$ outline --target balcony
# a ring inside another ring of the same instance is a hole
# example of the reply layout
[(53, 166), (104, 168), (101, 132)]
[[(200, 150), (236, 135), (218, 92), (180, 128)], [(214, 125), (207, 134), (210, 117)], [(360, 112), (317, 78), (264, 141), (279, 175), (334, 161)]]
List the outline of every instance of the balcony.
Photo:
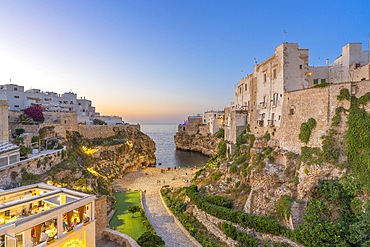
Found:
[(257, 120), (257, 124), (258, 126), (263, 127), (264, 125), (264, 120)]
[(267, 120), (268, 127), (269, 126), (274, 126), (274, 120)]

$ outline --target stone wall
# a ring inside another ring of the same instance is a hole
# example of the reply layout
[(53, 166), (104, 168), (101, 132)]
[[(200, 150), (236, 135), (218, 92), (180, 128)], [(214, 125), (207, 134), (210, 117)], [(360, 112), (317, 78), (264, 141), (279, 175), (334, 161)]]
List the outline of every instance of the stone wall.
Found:
[(140, 247), (136, 242), (136, 241), (127, 235), (111, 229), (107, 228), (103, 231), (103, 237), (117, 243), (122, 246), (131, 247)]
[[(173, 218), (175, 223), (180, 229), (191, 241), (196, 247), (201, 247), (202, 245), (192, 236), (190, 234), (187, 230), (181, 223), (168, 207), (160, 191), (159, 192), (159, 196), (164, 207), (169, 215)], [(144, 208), (143, 205), (142, 206), (141, 204), (142, 208)], [(142, 199), (141, 202), (142, 204)]]
[[(327, 130), (331, 128), (331, 123), (333, 116), (334, 118), (336, 108), (341, 107), (348, 109), (350, 105), (348, 101), (338, 101), (337, 98), (342, 88), (346, 88), (351, 92), (351, 83), (343, 83), (341, 84), (336, 84), (323, 88), (314, 88), (286, 93), (281, 118), (281, 128), (276, 128), (276, 132), (273, 138), (280, 141), (280, 147), (289, 151), (300, 153), (300, 147), (304, 145), (299, 139), (300, 127), (302, 123), (307, 121), (310, 118), (314, 118), (318, 125), (312, 131), (310, 140), (307, 146), (312, 147), (321, 147), (321, 136), (325, 135)], [(370, 91), (370, 81), (359, 81), (356, 86), (356, 92), (355, 96), (359, 97)], [(342, 120), (340, 127), (342, 131), (345, 131), (345, 120)]]
[(0, 142), (5, 141), (5, 142), (9, 141), (8, 121), (8, 101), (6, 100), (1, 100), (0, 98)]
[(119, 131), (125, 131), (129, 129), (137, 130), (140, 131), (140, 126), (141, 125), (138, 124), (134, 125), (113, 125), (115, 126), (109, 125), (78, 125), (77, 131), (83, 136), (90, 139), (97, 138), (105, 138), (116, 135)]
[(96, 235), (95, 233), (96, 240), (99, 240), (103, 238), (103, 233), (105, 229), (109, 226), (107, 218), (107, 198), (106, 196), (102, 196), (102, 197), (96, 199), (95, 202), (95, 219), (96, 223), (95, 225)]
[[(220, 239), (224, 243), (228, 246), (236, 246), (237, 242), (228, 237), (223, 233), (221, 229), (218, 228), (218, 225), (223, 222), (227, 222), (227, 221), (219, 219), (199, 209), (195, 206), (191, 206), (188, 210), (191, 211), (198, 221), (199, 221), (206, 227), (209, 232)], [(237, 229), (238, 231), (246, 233), (257, 239), (264, 241), (270, 241), (274, 243), (286, 244), (288, 246), (298, 247), (302, 247), (302, 245), (298, 244), (287, 238), (279, 236), (275, 236), (268, 234), (259, 233), (251, 229), (242, 228), (239, 224), (233, 224)]]
[(234, 247), (237, 243), (236, 241), (226, 236), (223, 232), (218, 226), (220, 224), (226, 220), (221, 220), (208, 214), (203, 211), (200, 210), (195, 206), (190, 207), (192, 208), (187, 209), (192, 212), (196, 219), (203, 224), (203, 225), (207, 230), (209, 232), (213, 235), (217, 237), (220, 241), (224, 243), (228, 246)]
[(6, 167), (0, 167), (0, 186), (3, 187), (17, 183), (21, 181), (22, 177), (21, 178), (22, 173), (26, 172), (34, 174), (39, 174), (37, 175), (43, 174), (51, 169), (54, 165), (59, 163), (63, 159), (61, 154), (62, 150), (59, 150), (52, 153), (38, 156), (25, 160), (19, 162)]

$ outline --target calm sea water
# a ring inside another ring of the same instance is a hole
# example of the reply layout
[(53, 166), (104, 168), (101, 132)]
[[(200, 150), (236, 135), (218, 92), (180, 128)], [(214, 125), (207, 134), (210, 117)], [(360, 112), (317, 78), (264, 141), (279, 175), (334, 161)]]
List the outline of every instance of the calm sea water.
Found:
[[(196, 152), (190, 152), (177, 150), (174, 141), (174, 136), (177, 130), (178, 124), (141, 124), (141, 131), (149, 136), (153, 139), (156, 144), (156, 149), (155, 156), (156, 154), (157, 163), (156, 167), (202, 167), (207, 163), (208, 157)], [(160, 162), (163, 165), (159, 165)]]

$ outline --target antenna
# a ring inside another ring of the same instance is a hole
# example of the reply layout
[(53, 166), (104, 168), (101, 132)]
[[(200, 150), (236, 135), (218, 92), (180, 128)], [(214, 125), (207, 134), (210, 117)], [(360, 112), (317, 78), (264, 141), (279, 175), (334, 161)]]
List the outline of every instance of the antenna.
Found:
[(284, 28), (284, 43), (286, 43), (286, 37), (288, 33)]
[(254, 56), (254, 62), (256, 66), (258, 64), (256, 58)]

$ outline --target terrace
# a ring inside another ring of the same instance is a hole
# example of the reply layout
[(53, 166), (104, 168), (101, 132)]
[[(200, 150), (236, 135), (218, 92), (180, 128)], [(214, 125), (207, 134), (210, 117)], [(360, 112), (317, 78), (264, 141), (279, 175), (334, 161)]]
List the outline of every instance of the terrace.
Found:
[[(60, 244), (63, 239), (67, 240), (67, 236), (85, 226), (94, 223), (94, 202), (95, 196), (85, 194), (67, 189), (55, 187), (41, 183), (0, 192), (0, 247), (21, 246), (25, 247), (32, 246), (43, 246)], [(88, 228), (93, 230), (94, 235), (94, 226)]]

